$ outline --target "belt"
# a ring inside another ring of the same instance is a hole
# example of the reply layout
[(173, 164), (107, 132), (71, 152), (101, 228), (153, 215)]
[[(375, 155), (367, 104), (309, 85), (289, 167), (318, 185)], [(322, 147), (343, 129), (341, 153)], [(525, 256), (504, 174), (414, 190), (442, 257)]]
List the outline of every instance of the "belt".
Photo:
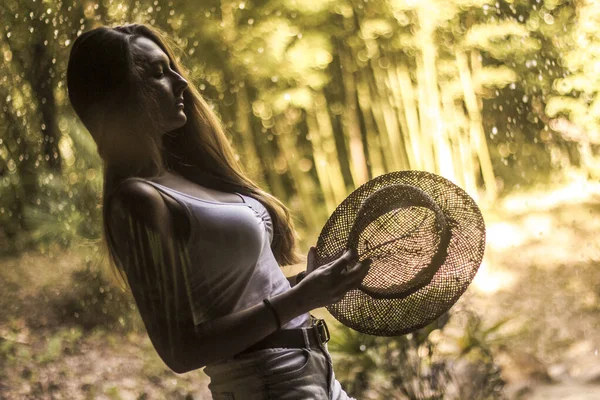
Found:
[[(317, 348), (321, 345), (328, 342), (330, 338), (328, 327), (323, 319), (314, 319), (312, 327), (305, 328), (285, 329), (281, 329), (266, 337), (260, 341), (239, 353), (236, 355), (240, 355), (259, 350), (270, 348)], [(306, 339), (303, 331), (306, 331)]]

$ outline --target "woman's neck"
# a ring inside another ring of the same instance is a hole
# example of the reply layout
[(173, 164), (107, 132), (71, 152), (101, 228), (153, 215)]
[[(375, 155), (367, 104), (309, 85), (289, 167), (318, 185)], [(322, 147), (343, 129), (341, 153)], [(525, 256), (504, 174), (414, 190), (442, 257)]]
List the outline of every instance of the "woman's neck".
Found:
[(144, 165), (118, 164), (109, 164), (106, 166), (107, 170), (110, 170), (111, 174), (117, 178), (118, 180), (122, 180), (133, 176), (137, 177), (148, 178), (163, 176), (167, 171), (164, 166), (160, 167), (153, 163), (148, 163)]

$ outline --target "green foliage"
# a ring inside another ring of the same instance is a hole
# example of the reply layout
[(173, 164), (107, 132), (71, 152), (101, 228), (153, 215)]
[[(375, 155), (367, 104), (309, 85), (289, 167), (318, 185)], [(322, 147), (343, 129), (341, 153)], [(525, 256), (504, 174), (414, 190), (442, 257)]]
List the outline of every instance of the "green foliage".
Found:
[[(424, 169), (453, 178), (472, 194), (479, 189), (491, 193), (547, 180), (552, 170), (572, 165), (592, 175), (596, 169), (597, 72), (590, 23), (599, 11), (592, 1), (576, 2), (564, 0), (524, 1), (459, 0), (397, 1), (380, 0), (367, 2), (215, 2), (178, 2), (177, 7), (162, 1), (143, 1), (129, 5), (118, 1), (96, 5), (5, 1), (0, 8), (0, 17), (7, 27), (0, 41), (5, 60), (0, 87), (4, 117), (0, 125), (0, 221), (5, 242), (0, 251), (21, 251), (29, 247), (55, 242), (67, 247), (79, 239), (92, 240), (100, 238), (100, 200), (102, 167), (92, 138), (79, 123), (68, 102), (64, 78), (68, 52), (75, 37), (96, 24), (150, 23), (165, 32), (178, 47), (178, 56), (191, 71), (193, 80), (221, 117), (244, 164), (254, 177), (294, 208), (300, 216), (299, 231), (312, 235), (347, 192), (370, 176), (397, 169)], [(314, 207), (314, 199), (324, 200), (322, 209)], [(465, 54), (466, 65), (460, 64), (457, 54)], [(397, 71), (408, 68), (406, 77)], [(485, 151), (477, 145), (484, 140)]]
[(53, 333), (50, 337), (46, 338), (46, 343), (44, 351), (36, 355), (36, 363), (43, 365), (49, 363), (55, 362), (62, 358), (64, 354), (67, 354), (73, 351), (73, 348), (77, 347), (78, 342), (82, 335), (82, 329), (74, 327), (73, 328), (61, 329)]
[[(491, 349), (496, 344), (494, 336), (506, 321), (502, 321), (489, 328), (482, 327), (477, 316), (466, 311), (468, 323), (446, 330), (450, 315), (446, 314), (430, 325), (409, 335), (388, 338), (365, 335), (341, 326), (337, 328), (332, 337), (329, 347), (333, 355), (337, 378), (350, 394), (358, 398), (373, 399), (389, 398), (402, 399), (501, 399), (504, 383), (500, 375), (501, 370), (494, 360)], [(443, 347), (455, 349), (450, 353)]]
[(17, 359), (23, 357), (29, 356), (29, 352), (27, 348), (28, 347), (23, 345), (28, 343), (23, 334), (26, 330), (26, 329), (20, 320), (13, 320), (4, 326), (8, 327), (3, 331), (0, 337), (0, 377), (4, 363), (9, 365)]
[(499, 331), (505, 324), (511, 320), (510, 316), (501, 320), (489, 327), (484, 327), (480, 317), (472, 313), (466, 313), (467, 320), (462, 335), (456, 338), (459, 356), (464, 356), (475, 350), (482, 352), (484, 356), (491, 357), (490, 351), (492, 347), (497, 345), (502, 342), (506, 342), (509, 338), (503, 335), (499, 335)]
[(105, 277), (103, 273), (89, 263), (85, 269), (75, 270), (71, 277), (72, 285), (70, 290), (62, 292), (59, 296), (50, 298), (48, 305), (59, 317), (62, 324), (78, 326), (87, 331), (99, 327), (125, 332), (135, 329), (143, 330), (143, 326), (137, 313), (133, 299), (129, 292), (125, 292)]
[(600, 7), (596, 1), (581, 1), (577, 10), (578, 22), (563, 40), (564, 46), (561, 52), (562, 62), (568, 72), (553, 82), (554, 93), (547, 103), (546, 112), (551, 119), (549, 125), (564, 140), (574, 144), (580, 156), (579, 163), (589, 171), (590, 176), (596, 178), (600, 177), (600, 164), (594, 154), (596, 154), (600, 145), (600, 82), (599, 78), (600, 66), (600, 48), (596, 30), (597, 21), (600, 14)]

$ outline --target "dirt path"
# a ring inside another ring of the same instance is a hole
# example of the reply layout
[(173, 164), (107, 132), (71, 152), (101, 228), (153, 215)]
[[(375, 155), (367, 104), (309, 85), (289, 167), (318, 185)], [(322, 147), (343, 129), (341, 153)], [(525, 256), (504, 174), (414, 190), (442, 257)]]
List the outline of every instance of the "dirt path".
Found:
[[(81, 252), (62, 252), (53, 256), (23, 253), (18, 257), (8, 257), (0, 259), (0, 361), (0, 399), (122, 399), (189, 399), (202, 400), (211, 398), (207, 388), (208, 377), (201, 371), (178, 375), (170, 371), (156, 354), (135, 313), (127, 310), (130, 304), (118, 289), (110, 289), (102, 279), (95, 279), (89, 274), (80, 274), (87, 261)], [(132, 317), (125, 317), (126, 327), (119, 324), (121, 316), (126, 314)], [(97, 262), (91, 257), (90, 263)]]
[(40, 331), (29, 341), (21, 334), (22, 343), (14, 345), (15, 351), (3, 363), (5, 368), (0, 368), (0, 399), (118, 399), (122, 400), (151, 399), (189, 399), (202, 400), (211, 398), (207, 388), (208, 378), (200, 371), (177, 375), (167, 369), (151, 347), (146, 335), (135, 334), (123, 335), (100, 331), (80, 336), (77, 331), (54, 330), (46, 332)]
[(486, 214), (487, 234), (487, 247), (485, 260), (474, 282), (471, 302), (489, 325), (504, 318), (511, 318), (500, 333), (507, 338), (498, 349), (498, 359), (503, 367), (503, 376), (509, 381), (506, 390), (510, 398), (541, 399), (600, 399), (600, 187), (588, 185), (584, 187), (572, 187), (548, 193), (532, 193), (507, 199)]
[(571, 384), (565, 383), (553, 385), (539, 385), (532, 394), (527, 397), (527, 400), (577, 400), (596, 400), (600, 399), (600, 385), (587, 385), (579, 383), (573, 383)]

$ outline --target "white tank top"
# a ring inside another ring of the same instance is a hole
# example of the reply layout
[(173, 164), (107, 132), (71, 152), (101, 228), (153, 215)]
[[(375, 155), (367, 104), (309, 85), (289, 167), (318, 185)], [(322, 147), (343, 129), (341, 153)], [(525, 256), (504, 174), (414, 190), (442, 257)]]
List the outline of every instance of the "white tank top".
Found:
[[(191, 218), (191, 230), (187, 247), (191, 263), (187, 272), (188, 288), (195, 325), (242, 310), (260, 303), (266, 298), (282, 293), (290, 289), (290, 285), (280, 268), (271, 249), (271, 244), (273, 237), (273, 226), (268, 210), (257, 199), (235, 192), (244, 202), (219, 202), (200, 199), (148, 180), (143, 180), (176, 200), (186, 211)], [(284, 325), (281, 329), (289, 329), (310, 326), (310, 314), (306, 313), (296, 317)]]

